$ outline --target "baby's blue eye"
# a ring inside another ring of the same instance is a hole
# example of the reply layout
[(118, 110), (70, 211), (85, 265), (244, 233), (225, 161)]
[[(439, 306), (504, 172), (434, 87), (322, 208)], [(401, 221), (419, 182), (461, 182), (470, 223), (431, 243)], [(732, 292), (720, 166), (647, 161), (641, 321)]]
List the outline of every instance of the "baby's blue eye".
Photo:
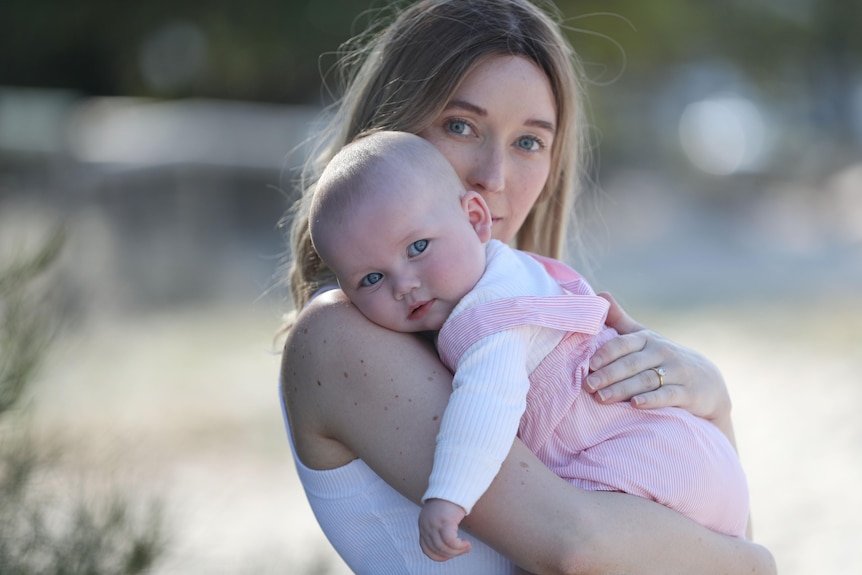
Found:
[(384, 274), (377, 272), (373, 272), (363, 277), (360, 283), (361, 286), (366, 287), (372, 286), (382, 280)]
[(429, 243), (427, 239), (422, 239), (414, 242), (409, 246), (408, 251), (408, 256), (413, 257), (418, 255), (425, 251)]

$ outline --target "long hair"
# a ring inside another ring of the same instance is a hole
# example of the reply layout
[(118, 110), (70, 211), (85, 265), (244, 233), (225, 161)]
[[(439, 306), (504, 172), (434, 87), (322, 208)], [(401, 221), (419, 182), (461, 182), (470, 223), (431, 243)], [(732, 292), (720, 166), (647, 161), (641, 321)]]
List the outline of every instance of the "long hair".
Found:
[(339, 64), (346, 87), (340, 100), (333, 106), (334, 114), (303, 170), (300, 183), (302, 195), (284, 218), (291, 221), (291, 257), (288, 279), (295, 310), (301, 309), (316, 290), (336, 281), (312, 247), (308, 229), (308, 208), (316, 181), (325, 166), (338, 150), (362, 133), (379, 130), (392, 130), (416, 133), (426, 128), (438, 117), (465, 76), (488, 58), (501, 55), (521, 56), (535, 63), (546, 74), (553, 92), (557, 111), (557, 131), (551, 152), (551, 169), (544, 188), (514, 240), (517, 248), (557, 258), (561, 257), (582, 171), (584, 123), (580, 65), (560, 28), (560, 15), (551, 4), (543, 9), (527, 0), (424, 0), (406, 7), (391, 23), (358, 47), (347, 43)]

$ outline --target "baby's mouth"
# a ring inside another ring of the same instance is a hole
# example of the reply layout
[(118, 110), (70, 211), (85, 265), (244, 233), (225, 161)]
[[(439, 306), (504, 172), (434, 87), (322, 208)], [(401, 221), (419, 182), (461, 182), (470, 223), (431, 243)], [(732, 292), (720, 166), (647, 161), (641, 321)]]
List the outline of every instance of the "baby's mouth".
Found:
[(408, 315), (408, 320), (416, 320), (420, 319), (426, 315), (431, 308), (435, 300), (426, 300), (428, 301), (418, 302), (411, 306)]

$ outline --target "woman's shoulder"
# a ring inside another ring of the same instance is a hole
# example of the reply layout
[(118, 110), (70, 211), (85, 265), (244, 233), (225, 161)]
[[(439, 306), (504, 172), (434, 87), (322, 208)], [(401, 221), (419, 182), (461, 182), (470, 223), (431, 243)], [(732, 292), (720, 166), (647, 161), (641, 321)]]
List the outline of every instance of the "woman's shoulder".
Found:
[(286, 339), (283, 354), (283, 376), (287, 374), (286, 369), (289, 364), (295, 370), (328, 371), (353, 358), (375, 366), (376, 360), (390, 362), (394, 354), (409, 353), (411, 349), (427, 350), (428, 345), (420, 342), (419, 338), (413, 335), (391, 331), (368, 320), (349, 300), (340, 290), (330, 290), (314, 298), (298, 315)]
[(348, 463), (357, 457), (339, 438), (338, 423), (332, 416), (336, 413), (343, 413), (350, 400), (350, 386), (346, 386), (342, 374), (356, 370), (350, 367), (355, 358), (374, 351), (364, 334), (374, 327), (349, 301), (340, 290), (332, 290), (315, 297), (297, 316), (286, 338), (282, 358), (280, 380), (282, 399), (292, 433), (295, 452), (298, 458), (312, 469), (333, 469)]
[(290, 373), (302, 375), (307, 370), (314, 372), (325, 368), (338, 348), (350, 348), (360, 346), (365, 339), (364, 335), (377, 326), (365, 318), (340, 290), (331, 290), (316, 297), (307, 304), (296, 317), (292, 326), (286, 337), (283, 350), (282, 377), (289, 377)]
[[(329, 469), (347, 463), (362, 451), (374, 449), (361, 439), (368, 431), (365, 422), (372, 421), (381, 405), (385, 409), (392, 395), (410, 397), (430, 394), (429, 379), (440, 379), (444, 369), (432, 346), (413, 335), (395, 332), (376, 325), (365, 318), (340, 291), (322, 293), (301, 311), (287, 337), (281, 365), (281, 390), (297, 453), (307, 466), (319, 469)], [(451, 378), (447, 382), (451, 391)]]
[(390, 334), (395, 338), (402, 336), (406, 339), (412, 339), (405, 334), (396, 333), (381, 327), (368, 320), (350, 301), (341, 290), (333, 289), (314, 297), (297, 316), (287, 338), (285, 348), (286, 352), (297, 345), (318, 347), (336, 342), (343, 342), (350, 346), (360, 345), (368, 339), (368, 334), (383, 332)]
[(366, 323), (370, 323), (349, 300), (340, 289), (332, 289), (314, 296), (297, 315), (289, 335), (294, 335), (298, 332), (306, 335), (312, 330), (327, 330), (333, 322), (337, 323), (345, 321), (362, 320)]

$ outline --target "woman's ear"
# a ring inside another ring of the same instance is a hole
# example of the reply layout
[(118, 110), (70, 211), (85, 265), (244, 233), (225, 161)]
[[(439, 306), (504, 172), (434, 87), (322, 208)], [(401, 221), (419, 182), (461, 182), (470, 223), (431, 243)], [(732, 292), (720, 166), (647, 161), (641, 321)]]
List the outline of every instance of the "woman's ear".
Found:
[(491, 239), (491, 234), (492, 218), (487, 204), (480, 194), (474, 191), (467, 191), (461, 198), (462, 207), (467, 215), (470, 223), (476, 232), (481, 242), (485, 243)]

